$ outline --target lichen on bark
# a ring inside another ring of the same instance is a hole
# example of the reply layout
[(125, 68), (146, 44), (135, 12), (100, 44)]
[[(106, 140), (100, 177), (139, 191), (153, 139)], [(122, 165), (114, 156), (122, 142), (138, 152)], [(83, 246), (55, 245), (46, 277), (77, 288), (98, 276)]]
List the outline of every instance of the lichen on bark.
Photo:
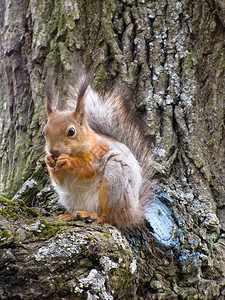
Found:
[(102, 299), (112, 299), (120, 297), (132, 296), (135, 291), (135, 274), (137, 270), (136, 258), (124, 237), (115, 228), (91, 221), (85, 225), (83, 221), (59, 222), (51, 217), (44, 219), (39, 212), (26, 206), (23, 201), (11, 201), (1, 197), (1, 206), (0, 213), (7, 221), (0, 220), (1, 229), (0, 238), (1, 249), (0, 254), (1, 267), (0, 276), (1, 280), (0, 293), (1, 299), (10, 299), (14, 298), (23, 299), (55, 299), (65, 297), (69, 299), (86, 299), (90, 297), (98, 297)]

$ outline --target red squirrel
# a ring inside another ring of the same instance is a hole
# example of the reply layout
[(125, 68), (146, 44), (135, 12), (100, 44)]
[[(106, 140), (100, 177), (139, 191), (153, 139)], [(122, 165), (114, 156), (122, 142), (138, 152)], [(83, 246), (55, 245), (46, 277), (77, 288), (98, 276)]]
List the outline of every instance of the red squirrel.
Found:
[(57, 110), (58, 99), (52, 78), (50, 75), (46, 80), (46, 109), (48, 120), (43, 132), (46, 140), (46, 155), (45, 160), (51, 178), (59, 197), (60, 202), (71, 214), (58, 216), (61, 218), (68, 218), (72, 215), (90, 216), (99, 220), (113, 225), (123, 232), (144, 224), (144, 213), (146, 204), (150, 201), (153, 187), (152, 174), (152, 160), (150, 148), (138, 126), (134, 122), (131, 114), (126, 110), (123, 98), (116, 91), (106, 94), (103, 100), (91, 89), (88, 76), (81, 76), (77, 86), (72, 89), (72, 101), (70, 96), (69, 104), (74, 104), (73, 109), (61, 111)]

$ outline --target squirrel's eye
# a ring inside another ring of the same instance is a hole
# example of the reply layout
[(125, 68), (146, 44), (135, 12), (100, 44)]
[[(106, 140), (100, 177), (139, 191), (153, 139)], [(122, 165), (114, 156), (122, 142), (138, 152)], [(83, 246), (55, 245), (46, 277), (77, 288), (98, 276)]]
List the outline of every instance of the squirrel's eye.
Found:
[(68, 135), (66, 136), (74, 136), (75, 132), (75, 129), (72, 127), (71, 127), (68, 132)]

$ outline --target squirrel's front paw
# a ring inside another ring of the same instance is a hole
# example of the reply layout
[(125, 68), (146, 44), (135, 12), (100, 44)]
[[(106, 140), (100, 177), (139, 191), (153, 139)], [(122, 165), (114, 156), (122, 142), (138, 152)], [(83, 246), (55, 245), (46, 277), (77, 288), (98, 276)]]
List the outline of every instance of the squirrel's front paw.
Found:
[(55, 161), (52, 157), (51, 155), (46, 155), (45, 157), (45, 161), (47, 165), (51, 168), (54, 168), (55, 166)]
[(69, 169), (70, 165), (70, 157), (67, 155), (63, 155), (65, 154), (61, 155), (58, 157), (56, 162), (55, 165), (54, 169), (56, 170), (59, 169)]

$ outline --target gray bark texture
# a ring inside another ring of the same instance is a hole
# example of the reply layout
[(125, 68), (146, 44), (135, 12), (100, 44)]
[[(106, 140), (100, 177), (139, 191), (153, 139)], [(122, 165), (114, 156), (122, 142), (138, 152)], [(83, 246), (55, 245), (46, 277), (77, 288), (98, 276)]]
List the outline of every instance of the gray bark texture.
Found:
[[(224, 127), (225, 85), (224, 75), (225, 65), (225, 6), (223, 0), (184, 0), (178, 1), (116, 0), (66, 0), (62, 1), (42, 0), (0, 0), (0, 189), (2, 196), (0, 200), (0, 299), (221, 299), (225, 299), (225, 137)], [(93, 88), (100, 92), (122, 83), (132, 93), (136, 109), (146, 126), (146, 135), (156, 137), (153, 149), (156, 161), (159, 165), (159, 181), (154, 202), (150, 204), (146, 217), (152, 226), (144, 232), (133, 232), (124, 236), (114, 227), (89, 220), (72, 220), (68, 222), (58, 222), (53, 216), (64, 210), (57, 205), (56, 196), (50, 184), (44, 161), (44, 143), (42, 131), (46, 118), (44, 106), (44, 82), (46, 71), (51, 67), (57, 75), (57, 88), (61, 100), (67, 99), (68, 85), (73, 83), (71, 74), (76, 71), (75, 57), (95, 73)]]

